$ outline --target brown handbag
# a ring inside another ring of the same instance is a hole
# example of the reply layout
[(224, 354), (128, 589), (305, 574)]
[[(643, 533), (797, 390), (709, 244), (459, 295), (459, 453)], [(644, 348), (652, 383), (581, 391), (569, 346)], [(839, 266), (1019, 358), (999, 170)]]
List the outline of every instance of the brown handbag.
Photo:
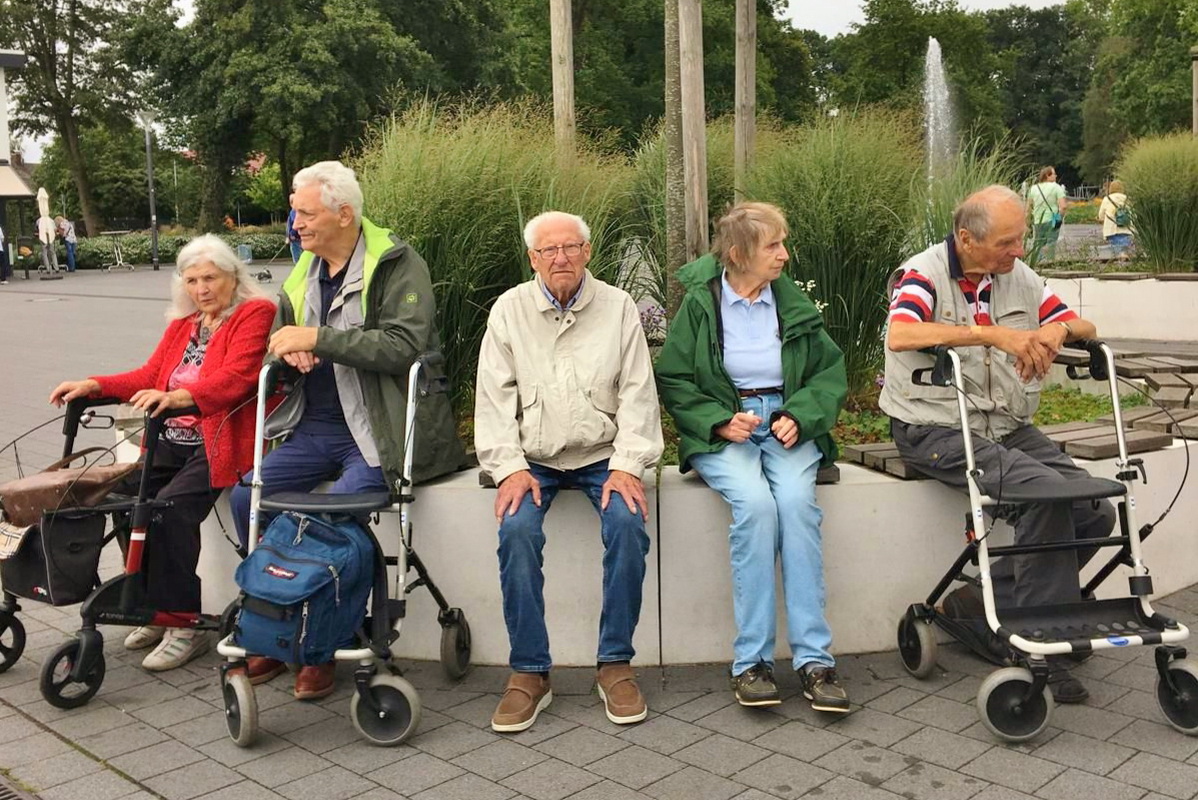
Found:
[(6, 519), (14, 525), (26, 526), (38, 523), (44, 512), (53, 512), (59, 509), (94, 506), (104, 499), (120, 480), (138, 468), (137, 463), (117, 463), (109, 465), (92, 464), (83, 467), (64, 469), (67, 465), (93, 452), (107, 452), (107, 448), (91, 447), (65, 457), (36, 474), (8, 482), (0, 485), (0, 502)]

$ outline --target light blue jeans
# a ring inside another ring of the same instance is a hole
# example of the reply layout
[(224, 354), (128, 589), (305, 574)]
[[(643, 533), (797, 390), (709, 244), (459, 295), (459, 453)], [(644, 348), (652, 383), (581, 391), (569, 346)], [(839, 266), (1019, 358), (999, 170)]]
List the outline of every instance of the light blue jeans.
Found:
[(775, 394), (743, 399), (744, 410), (763, 418), (747, 443), (731, 443), (719, 452), (692, 456), (691, 464), (711, 488), (720, 493), (732, 508), (732, 523), (729, 534), (735, 620), (737, 625), (732, 672), (736, 676), (759, 662), (774, 665), (776, 614), (775, 562), (780, 556), (787, 621), (787, 634), (792, 653), (792, 666), (797, 670), (812, 662), (831, 667), (835, 662), (829, 652), (832, 634), (824, 616), (825, 592), (823, 575), (820, 524), (823, 516), (815, 498), (815, 480), (822, 454), (813, 441), (802, 442), (787, 450), (769, 433), (769, 415), (782, 406), (782, 395)]

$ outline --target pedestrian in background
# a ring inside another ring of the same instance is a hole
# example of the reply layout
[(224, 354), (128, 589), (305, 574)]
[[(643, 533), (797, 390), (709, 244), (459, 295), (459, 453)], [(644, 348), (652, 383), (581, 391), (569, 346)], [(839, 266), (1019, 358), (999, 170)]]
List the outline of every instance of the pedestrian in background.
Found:
[(58, 233), (64, 240), (66, 253), (67, 266), (67, 270), (70, 274), (76, 271), (76, 253), (77, 237), (74, 224), (63, 216), (59, 216), (54, 219)]

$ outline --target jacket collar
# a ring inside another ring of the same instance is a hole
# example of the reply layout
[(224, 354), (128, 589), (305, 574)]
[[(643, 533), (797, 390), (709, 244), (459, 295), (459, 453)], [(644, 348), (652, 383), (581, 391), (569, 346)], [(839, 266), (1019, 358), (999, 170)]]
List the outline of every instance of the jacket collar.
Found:
[[(822, 327), (823, 320), (816, 306), (785, 272), (782, 276), (770, 284), (775, 300), (781, 328), (780, 332), (784, 340), (794, 335), (810, 332)], [(723, 267), (712, 254), (708, 254), (678, 270), (678, 279), (687, 291), (701, 301), (709, 314), (714, 317), (722, 297), (722, 279)]]
[[(595, 279), (589, 269), (585, 269), (581, 287), (569, 306), (566, 310), (576, 313), (580, 312), (593, 298), (596, 292)], [(548, 291), (540, 275), (534, 273), (533, 281), (536, 289), (534, 296), (537, 310), (542, 312), (559, 310), (554, 302), (549, 299)]]

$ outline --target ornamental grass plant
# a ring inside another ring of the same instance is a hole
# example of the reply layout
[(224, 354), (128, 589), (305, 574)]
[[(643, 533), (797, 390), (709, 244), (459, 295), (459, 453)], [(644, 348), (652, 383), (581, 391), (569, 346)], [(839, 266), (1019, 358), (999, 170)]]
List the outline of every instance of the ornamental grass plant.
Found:
[(777, 204), (785, 212), (789, 225), (790, 275), (808, 289), (813, 299), (823, 304), (825, 328), (845, 354), (850, 398), (866, 398), (875, 390), (874, 383), (882, 358), (882, 333), (887, 311), (886, 285), (889, 274), (903, 262), (910, 229), (911, 175), (923, 172), (918, 129), (900, 115), (877, 110), (823, 119), (805, 128), (788, 130), (779, 145), (759, 153), (749, 187), (753, 198)]
[(608, 155), (580, 137), (575, 158), (560, 168), (555, 156), (551, 109), (534, 102), (444, 105), (422, 100), (374, 130), (353, 162), (365, 195), (365, 215), (407, 240), (429, 265), (436, 295), (439, 325), (455, 407), (462, 409), (471, 403), (478, 352), (491, 304), (504, 291), (530, 278), (531, 270), (522, 234), (525, 221), (545, 210), (558, 209), (581, 215), (591, 226), (593, 256), (588, 268), (600, 279), (618, 285), (626, 278), (621, 269), (631, 216), (631, 166), (625, 158)]
[(1125, 184), (1136, 248), (1154, 272), (1189, 272), (1198, 269), (1198, 141), (1187, 132), (1137, 140), (1124, 151), (1116, 172)]

